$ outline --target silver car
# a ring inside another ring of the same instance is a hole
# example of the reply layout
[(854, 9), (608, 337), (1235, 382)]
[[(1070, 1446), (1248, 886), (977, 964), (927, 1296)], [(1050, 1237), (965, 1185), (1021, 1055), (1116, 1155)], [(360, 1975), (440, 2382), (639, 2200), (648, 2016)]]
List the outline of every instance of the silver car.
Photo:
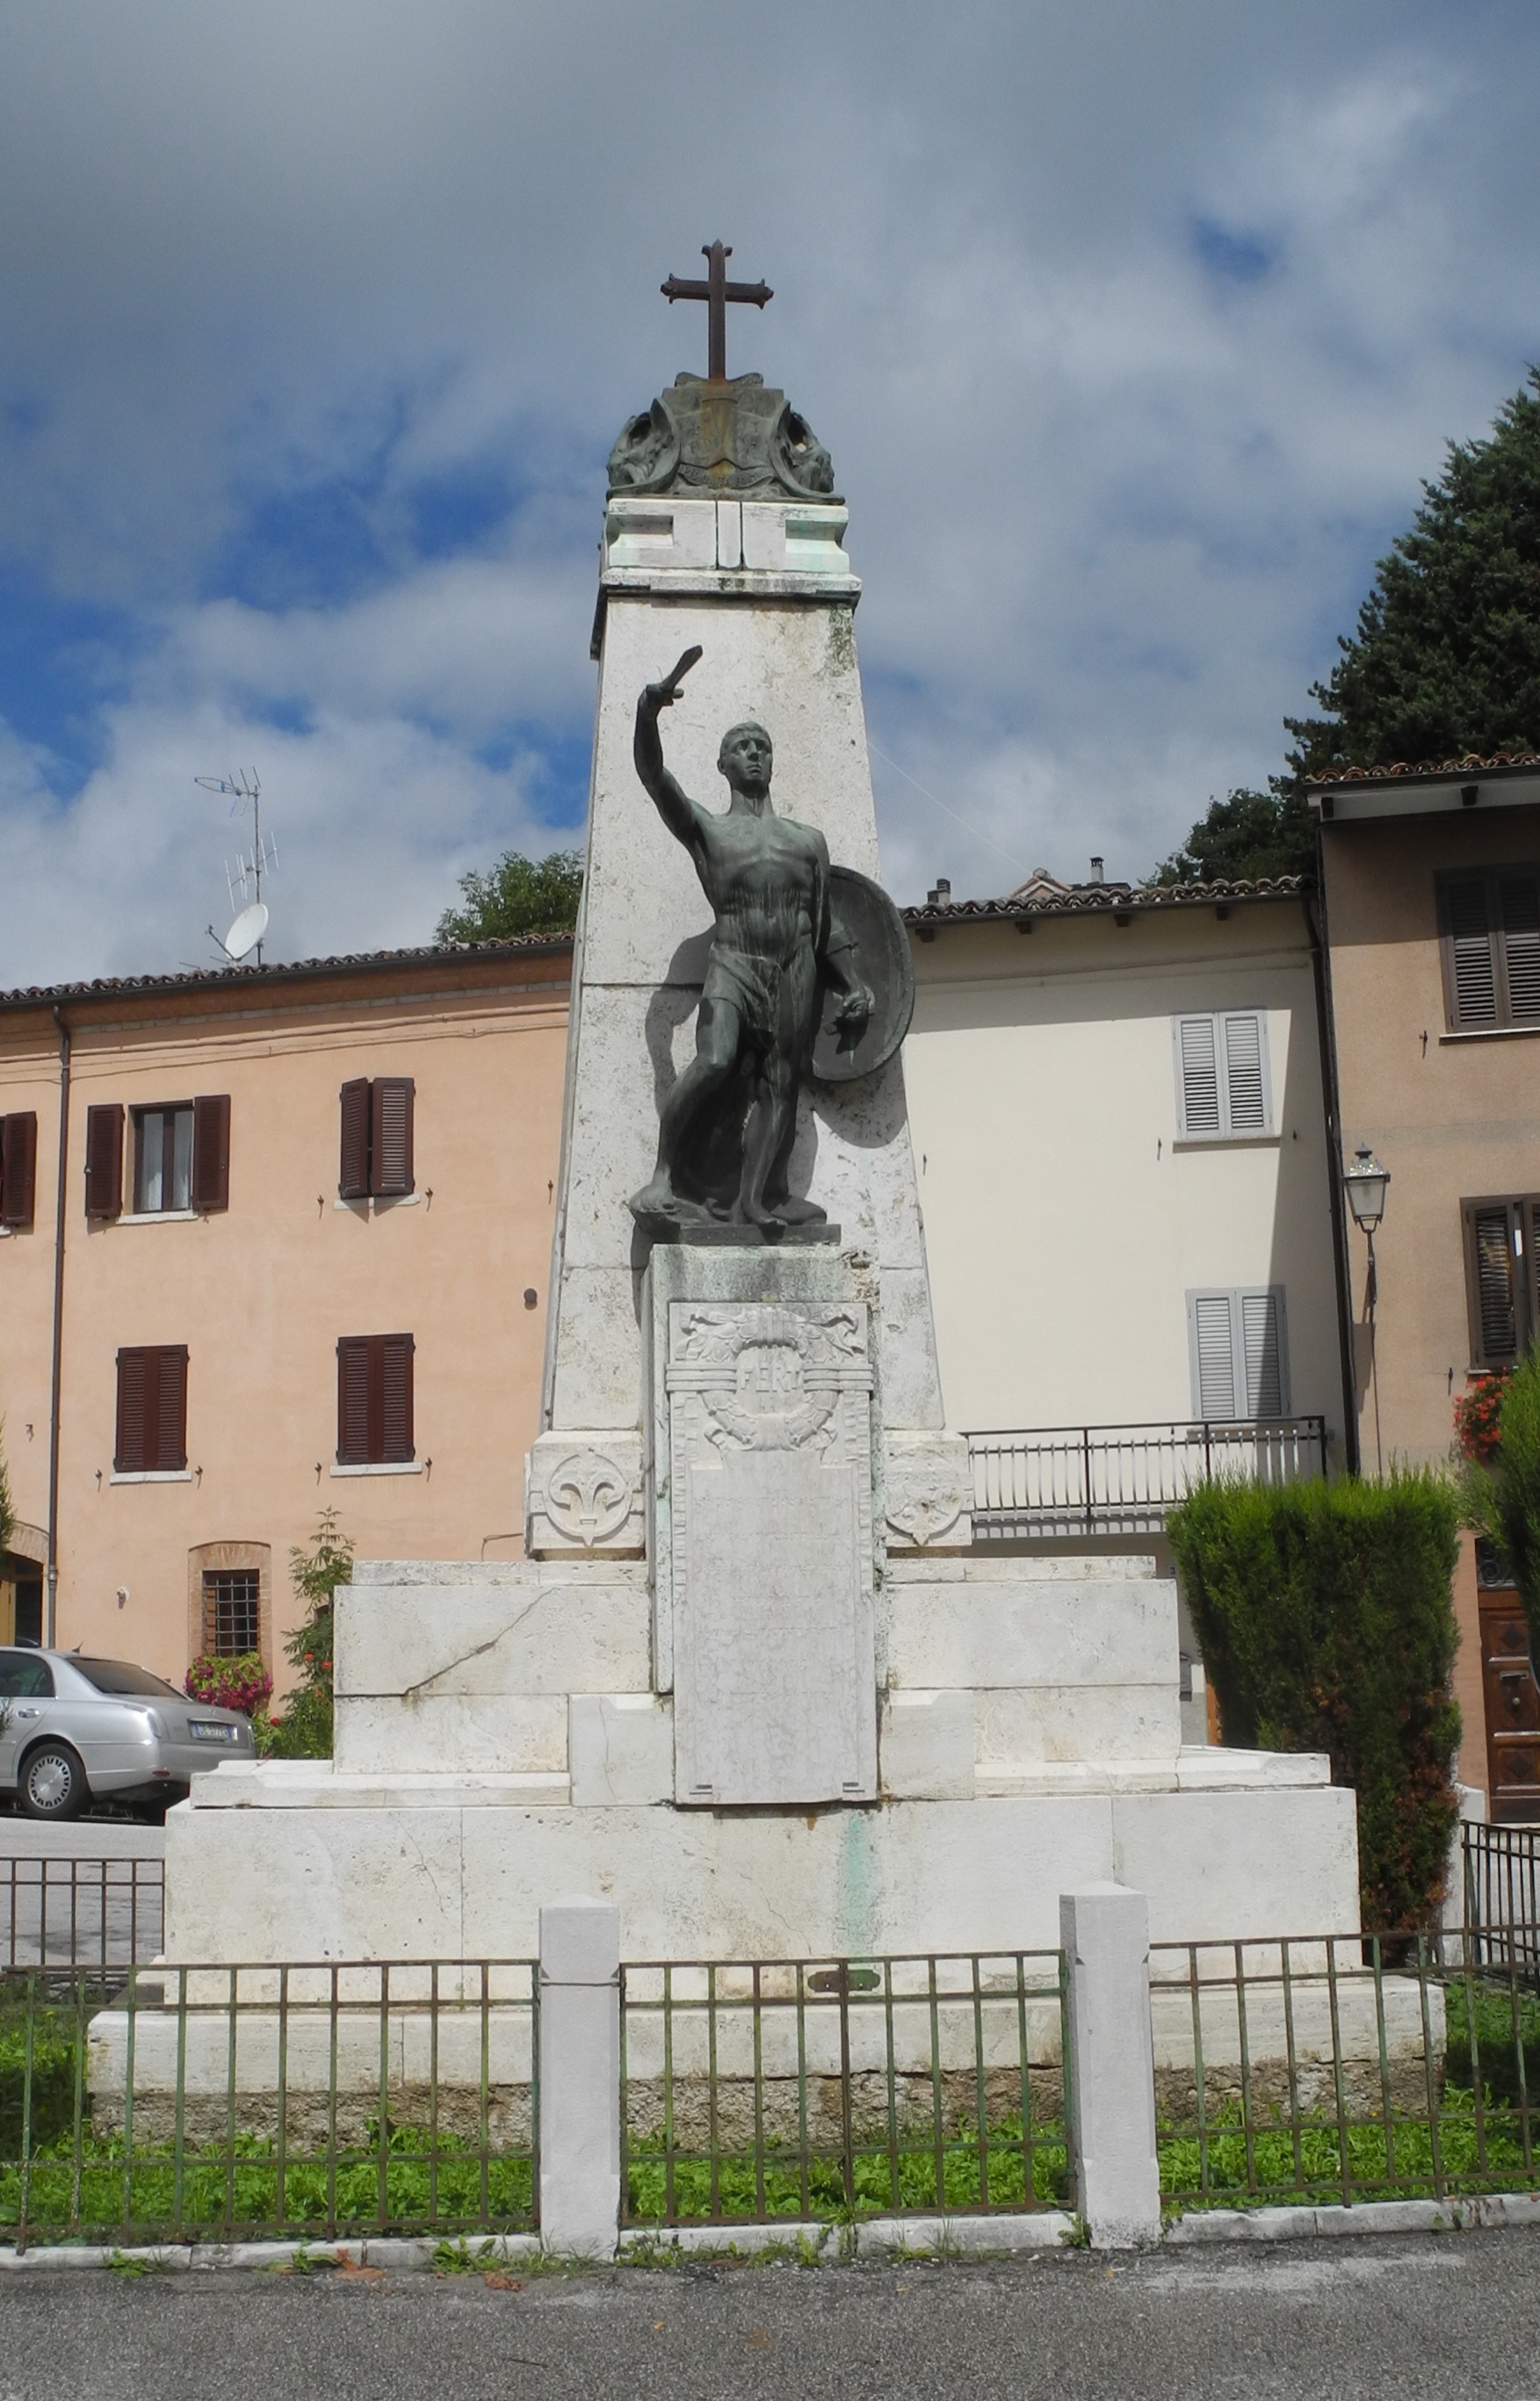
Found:
[(186, 1796), (191, 1778), (225, 1759), (254, 1756), (251, 1721), (240, 1712), (194, 1700), (139, 1666), (74, 1653), (12, 1648), (0, 1652), (0, 1793), (13, 1791), (19, 1809), (33, 1818), (60, 1821), (76, 1818), (93, 1798), (110, 1797), (161, 1806)]

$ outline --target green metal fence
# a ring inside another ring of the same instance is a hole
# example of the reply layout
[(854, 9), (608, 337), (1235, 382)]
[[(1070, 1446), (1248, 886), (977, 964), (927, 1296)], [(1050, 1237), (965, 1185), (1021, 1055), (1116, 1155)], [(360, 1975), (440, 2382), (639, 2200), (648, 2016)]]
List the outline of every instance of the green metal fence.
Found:
[(1540, 2096), (1540, 2002), (1517, 1968), (1448, 1964), (1438, 1937), (1333, 1937), (1307, 1940), (1151, 1946), (1151, 1999), (1158, 2143), (1163, 2201), (1170, 2209), (1296, 2202), (1336, 2203), (1525, 2188), (1536, 2183), (1537, 2100)]
[(621, 2009), (623, 2215), (629, 2225), (1074, 2209), (1075, 2184), (1065, 2106), (1065, 1982), (1062, 1954), (1050, 1952), (790, 1962), (642, 1963), (622, 1968)]
[(104, 1975), (38, 1970), (0, 1976), (0, 2242), (78, 2240), (128, 2244), (288, 2236), (515, 2230), (537, 2219), (538, 2018), (533, 1962), (339, 1964), (128, 1969)]

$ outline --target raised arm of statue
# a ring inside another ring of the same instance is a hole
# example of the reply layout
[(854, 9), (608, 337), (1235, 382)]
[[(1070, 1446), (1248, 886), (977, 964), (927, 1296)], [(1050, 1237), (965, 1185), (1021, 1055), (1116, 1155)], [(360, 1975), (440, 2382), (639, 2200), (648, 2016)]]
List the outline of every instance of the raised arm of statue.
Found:
[(662, 710), (675, 702), (681, 681), (703, 654), (698, 645), (684, 652), (667, 679), (646, 686), (638, 700), (633, 758), (639, 776), (668, 828), (681, 841), (693, 847), (697, 833), (697, 808), (665, 764), (658, 720)]

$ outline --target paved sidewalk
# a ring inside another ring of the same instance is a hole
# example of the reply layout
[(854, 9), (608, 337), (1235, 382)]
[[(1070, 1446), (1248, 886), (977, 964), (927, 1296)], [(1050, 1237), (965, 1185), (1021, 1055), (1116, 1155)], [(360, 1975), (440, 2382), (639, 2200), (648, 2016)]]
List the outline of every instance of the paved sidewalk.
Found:
[(1408, 2241), (1358, 2241), (1127, 2258), (1064, 2252), (997, 2264), (802, 2270), (755, 2267), (432, 2279), (336, 2271), (323, 2275), (176, 2275), (131, 2281), (90, 2270), (14, 2277), (0, 2286), (0, 2401), (1468, 2401), (1491, 2392), (1519, 2401), (1540, 2395), (1540, 2238), (1527, 2232), (1486, 2232)]

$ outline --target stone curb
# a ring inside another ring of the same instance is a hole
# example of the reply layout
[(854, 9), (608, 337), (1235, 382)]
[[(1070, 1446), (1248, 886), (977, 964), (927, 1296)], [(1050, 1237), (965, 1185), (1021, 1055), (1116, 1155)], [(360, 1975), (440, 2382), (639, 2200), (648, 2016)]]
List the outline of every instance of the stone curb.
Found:
[[(851, 2227), (807, 2220), (627, 2230), (620, 2238), (618, 2264), (640, 2251), (674, 2251), (682, 2257), (756, 2256), (805, 2242), (825, 2263), (853, 2257), (996, 2256), (1060, 2247), (1073, 2241), (1076, 2220), (1061, 2211), (1012, 2215), (873, 2219)], [(290, 2270), (302, 2253), (314, 2272), (361, 2267), (397, 2272), (427, 2272), (439, 2248), (461, 2243), (488, 2268), (542, 2258), (541, 2240), (535, 2235), (468, 2235), (462, 2238), (386, 2238), (140, 2246), (40, 2244), (22, 2252), (0, 2245), (0, 2273), (138, 2266), (159, 2272)], [(1309, 2205), (1191, 2213), (1164, 2229), (1162, 2248), (1540, 2226), (1540, 2192), (1313, 2207)]]
[(1052, 2212), (906, 2218), (876, 2218), (858, 2223), (852, 2230), (857, 2258), (919, 2255), (940, 2257), (1017, 2253), (1061, 2247), (1071, 2240), (1075, 2220), (1064, 2212)]
[(628, 2229), (620, 2238), (618, 2257), (623, 2264), (634, 2253), (677, 2252), (681, 2256), (716, 2255), (759, 2256), (774, 2249), (805, 2243), (832, 2258), (840, 2256), (837, 2239), (843, 2230), (825, 2221), (787, 2220), (737, 2225), (697, 2225)]
[(1368, 2202), (1347, 2206), (1299, 2206), (1191, 2213), (1171, 2224), (1163, 2232), (1163, 2245), (1179, 2246), (1220, 2243), (1275, 2243), (1325, 2237), (1386, 2235), (1540, 2225), (1540, 2194), (1496, 2194), (1458, 2198), (1441, 2202), (1430, 2200)]

